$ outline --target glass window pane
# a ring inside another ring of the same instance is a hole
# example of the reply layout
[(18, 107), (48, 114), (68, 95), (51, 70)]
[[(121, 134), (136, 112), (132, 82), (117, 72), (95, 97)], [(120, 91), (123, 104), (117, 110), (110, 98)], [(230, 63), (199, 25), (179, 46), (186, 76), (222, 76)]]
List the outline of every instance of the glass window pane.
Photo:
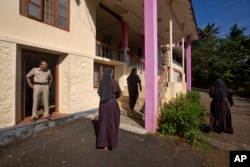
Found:
[(39, 7), (31, 3), (29, 5), (29, 14), (38, 18), (40, 18), (40, 12)]
[(69, 0), (59, 0), (59, 4), (64, 6), (67, 7), (67, 1)]
[(67, 16), (67, 9), (65, 7), (59, 6), (59, 16), (62, 16), (66, 18)]
[(65, 18), (61, 17), (59, 17), (58, 22), (58, 26), (61, 27), (66, 28), (67, 26), (67, 20)]
[(32, 0), (30, 1), (40, 6), (40, 4), (41, 0)]

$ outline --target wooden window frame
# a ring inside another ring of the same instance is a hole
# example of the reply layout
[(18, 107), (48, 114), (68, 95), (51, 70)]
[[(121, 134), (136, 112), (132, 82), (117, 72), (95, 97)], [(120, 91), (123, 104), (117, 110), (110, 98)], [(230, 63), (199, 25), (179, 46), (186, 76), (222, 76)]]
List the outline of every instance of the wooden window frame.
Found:
[[(65, 6), (61, 4), (60, 3), (59, 1), (61, 0), (56, 0), (56, 6), (55, 10), (56, 8), (55, 15), (56, 20), (55, 18), (55, 24), (58, 28), (65, 29), (65, 28), (60, 26), (59, 23), (59, 18), (61, 17), (65, 19), (66, 19), (66, 28), (69, 29), (69, 1), (71, 0), (67, 0), (67, 5)], [(59, 10), (60, 6), (64, 7), (66, 10), (66, 17), (62, 16), (60, 16), (60, 14)]]
[[(40, 14), (41, 18), (36, 17), (33, 15), (29, 14), (29, 5), (30, 3), (35, 4), (37, 4), (31, 1), (33, 0), (20, 0), (20, 15), (39, 21), (57, 28), (64, 30), (69, 31), (70, 17), (70, 0), (67, 0), (66, 7), (64, 4), (63, 6), (66, 10), (66, 17), (64, 16), (60, 16), (59, 11), (59, 6), (63, 4), (60, 4), (60, 0), (54, 0), (54, 7), (51, 9), (47, 9), (47, 7), (44, 2), (46, 1), (44, 0), (40, 0)], [(62, 17), (65, 19), (66, 19), (66, 23), (65, 27), (59, 25), (59, 18)], [(53, 14), (49, 15), (49, 17), (45, 17), (47, 11), (45, 10), (51, 10)], [(50, 3), (50, 0), (49, 2), (46, 3)], [(48, 18), (49, 20), (49, 21), (47, 20)], [(54, 19), (53, 17), (54, 15)]]
[[(43, 0), (39, 0), (40, 2), (39, 6), (38, 4), (33, 2), (32, 0), (29, 0), (27, 6), (28, 4), (27, 9), (27, 13), (28, 17), (32, 18), (36, 20), (41, 21), (43, 20)], [(30, 6), (28, 5), (32, 4), (38, 8), (39, 12), (39, 17), (35, 17), (37, 16), (31, 14), (30, 12), (29, 14), (29, 8)]]

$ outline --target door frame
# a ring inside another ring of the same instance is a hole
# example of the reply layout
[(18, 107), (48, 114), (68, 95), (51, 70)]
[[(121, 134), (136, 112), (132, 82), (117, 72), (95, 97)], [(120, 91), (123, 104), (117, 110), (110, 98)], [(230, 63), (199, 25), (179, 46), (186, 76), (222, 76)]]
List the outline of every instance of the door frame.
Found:
[[(21, 121), (25, 119), (26, 116), (25, 115), (25, 94), (26, 93), (25, 84), (27, 82), (26, 80), (25, 67), (26, 63), (25, 58), (27, 53), (30, 54), (34, 54), (41, 55), (45, 57), (49, 57), (53, 56), (55, 59), (55, 67), (52, 69), (55, 70), (55, 73), (53, 77), (53, 81), (55, 85), (55, 111), (53, 112), (59, 112), (59, 55), (55, 54), (48, 53), (40, 51), (36, 51), (25, 49), (21, 49)], [(38, 68), (38, 65), (37, 66)]]

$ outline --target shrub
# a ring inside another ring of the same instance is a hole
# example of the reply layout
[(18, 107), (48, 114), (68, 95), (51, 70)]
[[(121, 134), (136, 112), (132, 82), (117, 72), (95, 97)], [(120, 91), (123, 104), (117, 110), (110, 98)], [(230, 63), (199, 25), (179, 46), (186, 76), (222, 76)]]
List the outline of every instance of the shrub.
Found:
[(188, 91), (186, 95), (186, 99), (189, 101), (193, 102), (194, 103), (200, 103), (201, 97), (199, 92), (195, 90), (191, 90), (193, 91)]
[(200, 105), (200, 96), (199, 92), (195, 91), (191, 91), (186, 94), (187, 95), (179, 94), (178, 96), (163, 107), (159, 118), (159, 128), (158, 130), (161, 134), (166, 135), (177, 135), (181, 137), (184, 137), (189, 143), (194, 144), (200, 135), (201, 133), (201, 129), (203, 126), (205, 122), (205, 111), (206, 111), (204, 107)]

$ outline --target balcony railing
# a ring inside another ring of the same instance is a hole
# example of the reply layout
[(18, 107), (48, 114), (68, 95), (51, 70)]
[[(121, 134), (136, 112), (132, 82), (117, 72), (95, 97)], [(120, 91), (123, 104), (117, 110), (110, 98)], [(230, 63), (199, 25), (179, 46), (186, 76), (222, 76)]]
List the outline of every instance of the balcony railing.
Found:
[(139, 70), (145, 71), (145, 60), (141, 58), (134, 53), (129, 51), (127, 54), (128, 56), (128, 62), (129, 66), (135, 67)]
[(122, 49), (119, 49), (98, 41), (96, 41), (96, 54), (97, 56), (106, 58), (110, 59), (124, 62), (125, 60), (124, 58)]
[(163, 69), (162, 68), (163, 72), (161, 76), (160, 74), (160, 78), (158, 82), (158, 96), (159, 104), (161, 104), (161, 100), (165, 98), (165, 89), (167, 86), (168, 79), (168, 75), (169, 67), (167, 67)]
[[(136, 54), (130, 51), (129, 50), (125, 56), (124, 53), (123, 49), (119, 49), (106, 44), (99, 41), (96, 41), (96, 54), (97, 56), (106, 58), (123, 62), (125, 62), (129, 65), (127, 66), (135, 67), (139, 70), (145, 70), (145, 60), (140, 57)], [(163, 74), (164, 68), (160, 65), (158, 65), (158, 74), (159, 76)], [(127, 57), (127, 58), (125, 57), (126, 55)]]

